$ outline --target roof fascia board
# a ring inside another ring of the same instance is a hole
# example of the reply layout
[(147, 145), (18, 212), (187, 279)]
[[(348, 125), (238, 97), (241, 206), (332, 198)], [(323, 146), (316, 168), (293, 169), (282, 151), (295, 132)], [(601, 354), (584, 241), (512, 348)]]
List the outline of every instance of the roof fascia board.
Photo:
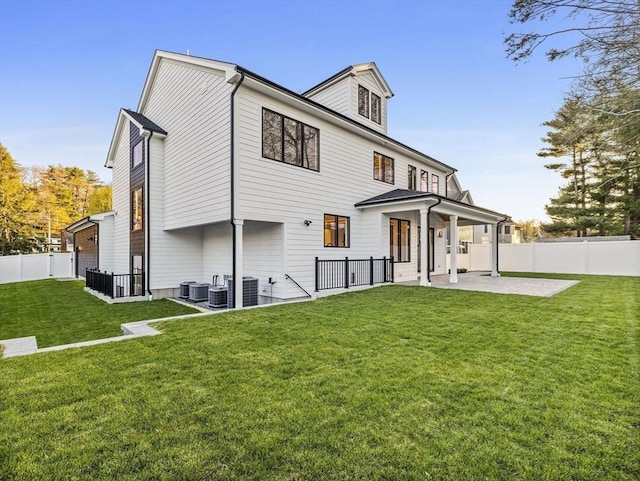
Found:
[[(145, 127), (123, 109), (121, 108), (119, 112), (118, 119), (114, 131), (108, 152), (107, 159), (105, 163), (105, 167), (109, 168), (113, 167), (115, 153), (119, 140), (124, 122), (127, 120), (131, 122), (138, 127), (141, 136), (144, 136), (144, 132), (149, 131)], [(154, 131), (154, 138), (165, 138), (167, 135), (160, 132)]]
[[(426, 202), (432, 200), (437, 206), (433, 208), (433, 212), (443, 215), (455, 215), (476, 220), (486, 220), (486, 224), (499, 221), (509, 217), (505, 214), (500, 213), (480, 207), (445, 198), (436, 194), (426, 193), (422, 196), (418, 195), (414, 197), (395, 199), (386, 199), (362, 205), (357, 205), (358, 208), (365, 209), (383, 206), (393, 207), (398, 206), (406, 207), (413, 203), (416, 203), (415, 210), (425, 205)], [(441, 199), (441, 203), (437, 203), (437, 199)]]
[(457, 169), (397, 141), (325, 106), (281, 86), (239, 66), (238, 70), (245, 74), (245, 80), (243, 85), (276, 98), (279, 96), (281, 100), (290, 105), (294, 105), (303, 110), (315, 114), (322, 113), (324, 119), (361, 136), (377, 141), (385, 146), (419, 161), (434, 165), (446, 171), (455, 172)]
[(91, 215), (79, 220), (68, 226), (64, 228), (67, 232), (74, 233), (85, 229), (100, 222), (104, 221), (107, 217), (115, 215), (115, 211), (109, 211), (105, 212)]
[(386, 81), (382, 75), (375, 62), (360, 64), (353, 66), (352, 72), (355, 76), (360, 75), (369, 71), (371, 71), (376, 81), (379, 85), (383, 93), (387, 99), (393, 97), (394, 95)]

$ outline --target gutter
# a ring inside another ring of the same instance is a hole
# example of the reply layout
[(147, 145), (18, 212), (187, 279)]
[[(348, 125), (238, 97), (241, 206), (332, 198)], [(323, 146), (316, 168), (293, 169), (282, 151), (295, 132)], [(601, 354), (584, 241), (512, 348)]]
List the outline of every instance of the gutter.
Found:
[[(429, 241), (430, 225), (430, 219), (431, 209), (441, 203), (443, 199), (437, 198), (438, 202), (429, 206), (427, 209), (427, 223), (426, 227), (427, 231), (427, 253), (426, 251), (427, 258), (427, 281), (428, 285), (431, 285), (431, 281), (430, 277), (431, 267), (430, 245)], [(434, 244), (435, 242), (435, 235), (434, 237)]]
[[(230, 95), (230, 184), (230, 221), (232, 228), (232, 276), (234, 285), (233, 287), (234, 297), (236, 292), (237, 293), (242, 281), (237, 274), (237, 234), (235, 214), (235, 147), (234, 143), (235, 131), (234, 119), (235, 119), (234, 99), (237, 91), (243, 82), (246, 74), (240, 70), (240, 79), (236, 84)], [(236, 307), (234, 299), (234, 307)]]

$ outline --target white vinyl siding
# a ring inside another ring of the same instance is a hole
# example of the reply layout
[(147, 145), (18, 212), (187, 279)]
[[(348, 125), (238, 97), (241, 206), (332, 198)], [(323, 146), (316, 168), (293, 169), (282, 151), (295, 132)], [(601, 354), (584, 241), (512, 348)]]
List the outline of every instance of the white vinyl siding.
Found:
[(338, 82), (308, 97), (312, 100), (346, 116), (350, 116), (350, 78), (344, 78)]
[(131, 165), (130, 161), (129, 120), (120, 124), (121, 132), (115, 134), (119, 139), (114, 158), (114, 163), (112, 171), (112, 180), (113, 190), (112, 195), (113, 209), (116, 214), (114, 219), (113, 232), (114, 245), (113, 250), (114, 254), (110, 271), (118, 274), (129, 273), (130, 268), (129, 245), (131, 225), (130, 210), (131, 195), (130, 188), (130, 175)]
[[(439, 172), (431, 165), (422, 164), (414, 158), (408, 158), (399, 151), (346, 130), (309, 113), (278, 101), (248, 88), (241, 88), (236, 95), (238, 122), (237, 162), (238, 168), (238, 191), (237, 216), (241, 219), (283, 223), (286, 249), (285, 271), (311, 293), (314, 288), (314, 260), (316, 256), (323, 258), (336, 258), (347, 255), (351, 258), (361, 258), (389, 256), (388, 238), (389, 226), (380, 226), (380, 214), (373, 215), (354, 207), (355, 203), (391, 190), (395, 186), (372, 179), (373, 151), (381, 151), (394, 158), (395, 171), (403, 173), (402, 184), (409, 164), (427, 170)], [(316, 172), (263, 158), (261, 128), (263, 107), (317, 127), (320, 132), (320, 171)], [(324, 213), (336, 213), (350, 218), (350, 248), (325, 249), (324, 242)], [(290, 282), (286, 292), (291, 296), (302, 293)], [(411, 258), (415, 278), (416, 253), (412, 251)], [(253, 275), (245, 264), (244, 275)], [(308, 226), (303, 225), (305, 218), (313, 222)], [(416, 228), (412, 228), (412, 237), (415, 241)], [(381, 228), (385, 235), (378, 236)]]
[(230, 151), (229, 98), (233, 86), (227, 83), (223, 73), (164, 59), (160, 63), (152, 90), (143, 114), (168, 132), (164, 145), (164, 176), (166, 180), (164, 192), (164, 229), (172, 229), (215, 222), (229, 218), (230, 207), (229, 194), (229, 155)]

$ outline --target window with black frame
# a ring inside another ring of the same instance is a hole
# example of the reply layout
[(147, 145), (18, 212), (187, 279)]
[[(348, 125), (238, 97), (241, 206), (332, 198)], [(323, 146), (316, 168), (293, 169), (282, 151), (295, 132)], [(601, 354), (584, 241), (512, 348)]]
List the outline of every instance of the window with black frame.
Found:
[(131, 217), (132, 223), (132, 230), (139, 230), (143, 228), (143, 188), (138, 188), (132, 192), (132, 206), (131, 204), (132, 213)]
[(324, 214), (324, 247), (350, 247), (350, 218), (345, 216), (341, 216), (329, 214)]
[(393, 258), (394, 262), (410, 262), (410, 221), (402, 219), (390, 218), (390, 254)]
[(380, 153), (374, 152), (373, 161), (374, 179), (391, 184), (394, 184), (394, 159), (386, 156)]
[(262, 123), (262, 156), (266, 158), (297, 166), (314, 171), (319, 171), (319, 129), (265, 108), (263, 108)]
[(408, 189), (412, 190), (416, 190), (417, 186), (417, 170), (415, 166), (408, 165)]

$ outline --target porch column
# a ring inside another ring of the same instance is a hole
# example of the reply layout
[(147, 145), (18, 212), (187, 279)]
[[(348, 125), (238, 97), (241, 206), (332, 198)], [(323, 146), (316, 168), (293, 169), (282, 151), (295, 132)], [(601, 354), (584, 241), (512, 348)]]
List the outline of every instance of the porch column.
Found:
[(457, 268), (457, 257), (458, 235), (458, 216), (454, 215), (449, 216), (450, 224), (450, 276), (449, 283), (458, 283)]
[(428, 282), (429, 275), (428, 256), (430, 251), (430, 247), (428, 244), (428, 225), (429, 227), (428, 218), (428, 209), (420, 209), (420, 244), (421, 248), (420, 259), (420, 272), (421, 270), (420, 283), (421, 286), (430, 286), (430, 282)]
[(236, 266), (236, 270), (235, 274), (237, 278), (233, 278), (234, 288), (234, 307), (239, 308), (243, 307), (243, 275), (244, 271), (243, 264), (243, 233), (244, 219), (235, 219), (234, 222), (236, 231), (235, 236), (235, 246)]
[(498, 255), (499, 241), (498, 224), (494, 222), (491, 226), (491, 277), (499, 277), (498, 264)]

